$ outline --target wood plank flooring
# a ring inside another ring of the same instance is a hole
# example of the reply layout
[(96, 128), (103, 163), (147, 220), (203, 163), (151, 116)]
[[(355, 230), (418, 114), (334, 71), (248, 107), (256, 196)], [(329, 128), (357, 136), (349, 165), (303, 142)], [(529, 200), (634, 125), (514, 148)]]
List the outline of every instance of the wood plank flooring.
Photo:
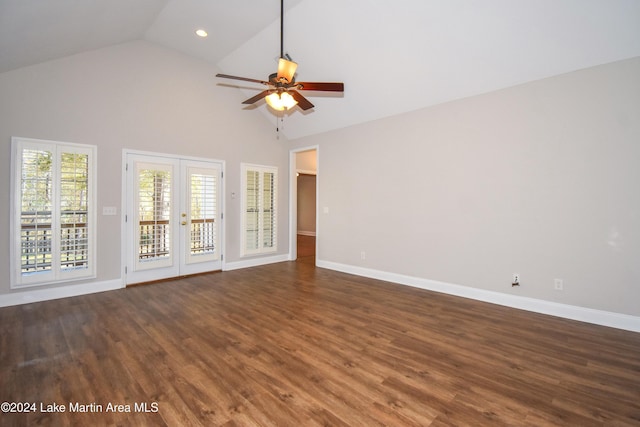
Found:
[[(314, 257), (315, 255), (315, 251), (316, 237), (297, 234), (297, 254), (299, 261), (301, 258)], [(313, 262), (315, 265), (315, 261)]]
[[(36, 402), (38, 410), (28, 413), (0, 413), (0, 426), (62, 425), (223, 426), (563, 426), (640, 426), (640, 334), (555, 318), (315, 268), (307, 262), (287, 262), (255, 268), (205, 275), (91, 295), (0, 309), (0, 402)], [(67, 408), (65, 412), (42, 412), (40, 405), (56, 404)], [(109, 404), (122, 406), (132, 412), (109, 412)]]

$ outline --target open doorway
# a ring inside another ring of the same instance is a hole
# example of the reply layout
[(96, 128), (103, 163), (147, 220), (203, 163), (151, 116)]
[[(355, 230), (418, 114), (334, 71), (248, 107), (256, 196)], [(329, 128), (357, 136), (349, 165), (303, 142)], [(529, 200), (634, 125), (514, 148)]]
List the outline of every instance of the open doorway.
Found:
[(318, 163), (316, 147), (291, 152), (292, 180), (291, 192), (292, 196), (291, 211), (291, 232), (292, 236), (291, 243), (292, 253), (291, 259), (301, 261), (315, 263), (317, 231), (317, 185)]
[(316, 175), (303, 172), (297, 172), (297, 255), (298, 259), (315, 255), (316, 225)]

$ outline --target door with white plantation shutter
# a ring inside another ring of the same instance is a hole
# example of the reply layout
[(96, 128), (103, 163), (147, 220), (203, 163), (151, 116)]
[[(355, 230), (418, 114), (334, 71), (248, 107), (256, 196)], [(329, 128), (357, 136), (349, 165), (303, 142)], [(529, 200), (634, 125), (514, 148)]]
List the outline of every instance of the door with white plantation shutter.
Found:
[(220, 162), (192, 160), (129, 153), (126, 158), (127, 205), (125, 218), (127, 234), (126, 243), (127, 252), (126, 283), (131, 284), (221, 269), (221, 188), (222, 166)]
[(182, 182), (185, 184), (182, 193), (182, 206), (180, 228), (184, 235), (180, 238), (182, 259), (181, 274), (193, 274), (221, 268), (221, 261), (219, 245), (220, 227), (220, 187), (221, 169), (219, 165), (193, 161), (181, 161)]

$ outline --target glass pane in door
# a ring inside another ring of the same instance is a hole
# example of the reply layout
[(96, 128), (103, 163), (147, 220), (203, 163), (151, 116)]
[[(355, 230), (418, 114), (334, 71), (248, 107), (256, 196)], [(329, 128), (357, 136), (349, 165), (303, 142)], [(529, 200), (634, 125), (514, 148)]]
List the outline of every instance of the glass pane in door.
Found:
[(171, 233), (170, 222), (172, 197), (171, 190), (171, 174), (169, 170), (158, 168), (149, 168), (145, 167), (138, 170), (138, 238), (138, 256), (139, 262), (152, 262), (165, 260), (171, 257)]
[(217, 214), (217, 205), (216, 207), (217, 193), (216, 176), (211, 174), (197, 173), (190, 173), (190, 222), (189, 245), (190, 254), (193, 256), (212, 254), (216, 252), (217, 232), (217, 224), (215, 223)]

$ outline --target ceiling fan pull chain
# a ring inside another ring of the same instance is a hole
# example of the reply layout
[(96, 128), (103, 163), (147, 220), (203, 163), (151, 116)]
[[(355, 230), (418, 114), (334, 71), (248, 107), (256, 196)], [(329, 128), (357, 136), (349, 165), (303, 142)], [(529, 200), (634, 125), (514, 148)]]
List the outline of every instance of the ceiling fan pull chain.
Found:
[(280, 133), (280, 129), (284, 130), (284, 119), (285, 115), (283, 110), (278, 112), (279, 113), (276, 117), (276, 128), (277, 138), (279, 141)]
[(280, 124), (279, 126), (280, 116), (278, 115), (276, 115), (276, 134), (278, 141), (280, 138)]

